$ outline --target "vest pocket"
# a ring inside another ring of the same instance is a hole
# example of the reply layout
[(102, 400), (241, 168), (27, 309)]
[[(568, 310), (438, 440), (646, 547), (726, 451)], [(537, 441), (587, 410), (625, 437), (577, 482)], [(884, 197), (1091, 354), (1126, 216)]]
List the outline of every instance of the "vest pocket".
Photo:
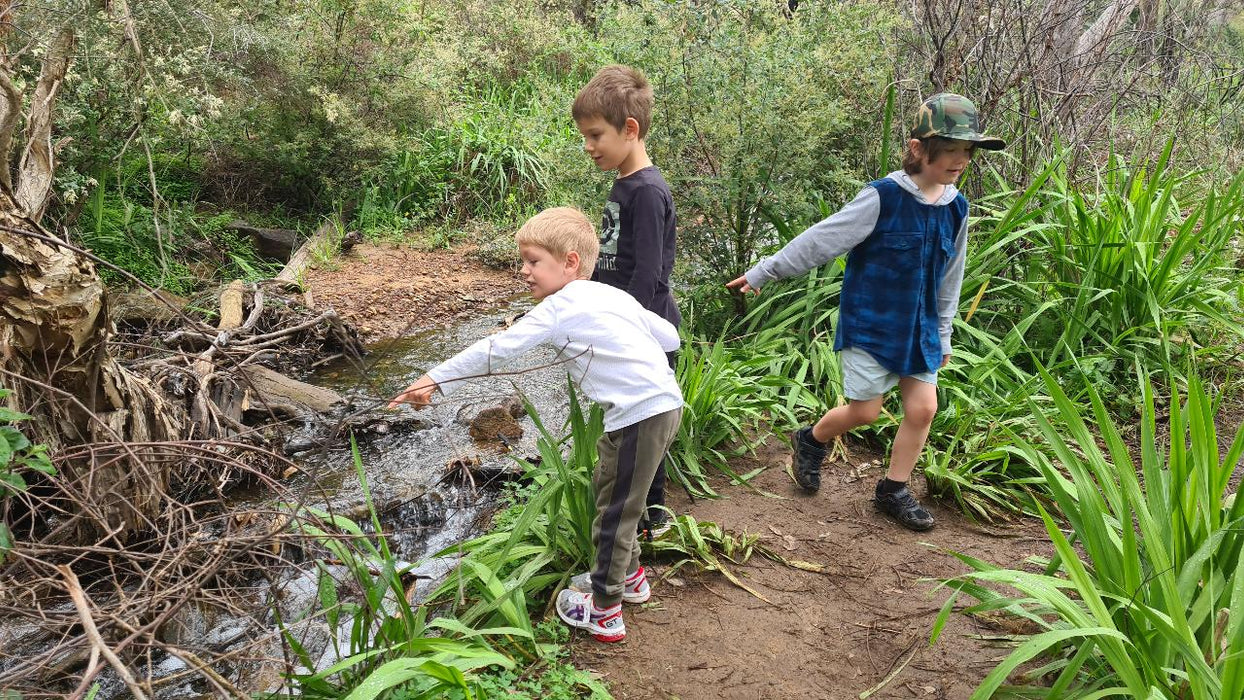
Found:
[(946, 259), (949, 260), (955, 256), (954, 238), (951, 236), (941, 236), (941, 248)]
[(869, 263), (893, 271), (905, 273), (918, 273), (921, 263), (924, 234), (907, 232), (894, 232), (884, 234), (877, 243), (870, 258)]

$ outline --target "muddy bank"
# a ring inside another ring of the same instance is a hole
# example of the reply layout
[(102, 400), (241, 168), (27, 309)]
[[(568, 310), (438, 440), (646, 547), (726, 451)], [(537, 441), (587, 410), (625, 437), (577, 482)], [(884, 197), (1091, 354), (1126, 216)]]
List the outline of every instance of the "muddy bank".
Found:
[(316, 308), (331, 307), (356, 326), (364, 339), (373, 342), (427, 329), (447, 327), (526, 290), (515, 270), (491, 269), (473, 258), (471, 248), (463, 247), (447, 250), (423, 251), (386, 244), (363, 243), (327, 265), (321, 264), (307, 271), (305, 279)]

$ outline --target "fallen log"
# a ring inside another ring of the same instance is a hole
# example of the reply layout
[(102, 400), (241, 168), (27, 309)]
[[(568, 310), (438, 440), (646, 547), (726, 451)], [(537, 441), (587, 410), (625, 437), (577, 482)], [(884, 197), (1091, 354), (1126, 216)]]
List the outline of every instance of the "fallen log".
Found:
[(243, 318), (243, 301), (245, 285), (241, 280), (233, 280), (220, 295), (220, 316), (217, 330), (231, 330), (241, 326)]
[(226, 226), (225, 230), (234, 231), (249, 238), (260, 256), (266, 259), (284, 262), (290, 260), (297, 241), (297, 232), (290, 229), (277, 229), (256, 227), (243, 220), (237, 220)]
[(313, 260), (315, 255), (329, 255), (335, 250), (337, 243), (335, 239), (338, 234), (337, 224), (333, 221), (327, 221), (319, 227), (315, 233), (291, 256), (288, 263), (274, 279), (294, 286), (301, 287), (301, 278), (303, 273)]
[(259, 365), (250, 365), (239, 370), (245, 379), (244, 383), (254, 395), (248, 400), (243, 402), (243, 410), (265, 410), (269, 408), (279, 413), (298, 415), (310, 412), (325, 413), (337, 404), (344, 403), (344, 398), (334, 391), (296, 380)]

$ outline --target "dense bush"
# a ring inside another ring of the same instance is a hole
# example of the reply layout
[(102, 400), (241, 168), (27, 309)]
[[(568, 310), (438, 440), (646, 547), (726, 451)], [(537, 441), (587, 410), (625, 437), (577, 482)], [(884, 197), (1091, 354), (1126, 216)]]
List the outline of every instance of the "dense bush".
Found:
[(658, 98), (651, 140), (654, 159), (672, 181), (679, 210), (682, 249), (688, 257), (687, 281), (698, 281), (745, 269), (773, 235), (766, 223), (766, 210), (800, 217), (812, 211), (819, 196), (844, 200), (866, 179), (883, 134), (877, 127), (883, 110), (885, 86), (891, 80), (893, 16), (880, 7), (854, 3), (809, 3), (791, 15), (781, 4), (738, 1), (709, 4), (649, 2), (616, 5), (606, 16), (618, 60), (645, 68)]

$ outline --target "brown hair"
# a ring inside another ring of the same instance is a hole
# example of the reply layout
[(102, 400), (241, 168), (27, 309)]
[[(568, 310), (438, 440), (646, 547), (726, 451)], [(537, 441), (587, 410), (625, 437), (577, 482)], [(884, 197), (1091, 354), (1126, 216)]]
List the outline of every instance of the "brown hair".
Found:
[(537, 246), (546, 250), (559, 260), (564, 260), (569, 252), (573, 251), (579, 254), (579, 275), (586, 277), (592, 274), (599, 252), (599, 241), (594, 227), (583, 213), (572, 207), (557, 207), (544, 210), (527, 220), (514, 236), (517, 246)]
[[(922, 145), (923, 157), (915, 154), (909, 143), (903, 155), (902, 166), (903, 170), (909, 175), (919, 174), (922, 170), (925, 163), (931, 163), (935, 160), (953, 144), (959, 140), (938, 136), (925, 137), (927, 138), (918, 139)], [(974, 154), (976, 147), (974, 143), (969, 152), (969, 157)]]
[(600, 117), (620, 132), (624, 130), (627, 118), (634, 118), (638, 124), (638, 137), (644, 139), (650, 127), (653, 102), (653, 92), (644, 73), (637, 69), (622, 65), (611, 65), (600, 69), (588, 83), (577, 94), (572, 107), (572, 116), (576, 122), (587, 118)]

